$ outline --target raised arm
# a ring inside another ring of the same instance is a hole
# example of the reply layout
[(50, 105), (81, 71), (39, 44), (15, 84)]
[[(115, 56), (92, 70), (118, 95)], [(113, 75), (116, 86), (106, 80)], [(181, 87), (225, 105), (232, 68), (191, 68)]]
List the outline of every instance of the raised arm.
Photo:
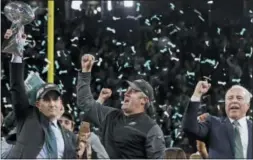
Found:
[[(26, 116), (27, 110), (29, 106), (28, 96), (27, 96), (24, 83), (24, 64), (21, 57), (17, 55), (13, 54), (11, 62), (9, 67), (10, 71), (10, 89), (12, 101), (13, 108), (17, 119), (23, 118)], [(4, 37), (7, 39), (12, 35), (12, 34), (11, 30), (7, 30), (7, 31)]]
[(82, 67), (82, 72), (78, 74), (77, 93), (77, 104), (80, 109), (84, 112), (85, 119), (90, 122), (95, 124), (100, 127), (102, 122), (103, 122), (108, 114), (115, 109), (110, 107), (105, 106), (95, 100), (94, 100), (90, 87), (91, 75), (91, 71), (94, 61), (94, 57), (91, 55), (84, 55), (82, 58), (82, 63), (81, 61)]
[(197, 117), (197, 115), (198, 109), (201, 103), (200, 102), (201, 96), (209, 90), (210, 86), (206, 81), (199, 81), (195, 89), (194, 93), (185, 112), (185, 114), (183, 120), (183, 124), (182, 124), (184, 132), (189, 136), (193, 136), (195, 138), (199, 140), (205, 140), (205, 139), (209, 132), (211, 127), (211, 123), (210, 116), (209, 115), (205, 122), (198, 122)]

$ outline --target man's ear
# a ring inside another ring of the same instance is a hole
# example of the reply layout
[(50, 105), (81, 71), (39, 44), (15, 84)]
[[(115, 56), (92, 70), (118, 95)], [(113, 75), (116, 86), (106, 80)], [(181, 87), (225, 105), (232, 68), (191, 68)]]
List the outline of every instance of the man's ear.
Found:
[(146, 97), (142, 99), (143, 104), (142, 102), (142, 104), (145, 106), (149, 103), (149, 99)]
[(40, 106), (40, 102), (38, 101), (36, 101), (35, 105), (38, 109)]

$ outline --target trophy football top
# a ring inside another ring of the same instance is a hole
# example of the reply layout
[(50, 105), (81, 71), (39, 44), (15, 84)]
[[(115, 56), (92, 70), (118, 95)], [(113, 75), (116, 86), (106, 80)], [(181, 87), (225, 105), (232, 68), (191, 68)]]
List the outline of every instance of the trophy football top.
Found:
[(35, 16), (33, 9), (27, 4), (23, 2), (15, 1), (17, 2), (11, 2), (7, 4), (4, 8), (4, 13), (7, 18), (13, 23), (16, 24), (20, 24), (24, 25), (28, 24), (32, 21), (34, 20)]

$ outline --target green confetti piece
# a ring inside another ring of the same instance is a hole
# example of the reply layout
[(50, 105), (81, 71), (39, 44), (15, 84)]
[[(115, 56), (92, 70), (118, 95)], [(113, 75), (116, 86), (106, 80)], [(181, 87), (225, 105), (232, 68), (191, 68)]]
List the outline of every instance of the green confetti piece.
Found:
[(144, 64), (144, 67), (147, 67), (149, 71), (150, 69), (151, 71), (150, 62), (151, 64), (151, 60), (147, 60)]
[(241, 79), (232, 79), (232, 82), (240, 83)]
[(124, 68), (130, 67), (128, 62), (127, 61), (124, 65)]
[(219, 28), (217, 28), (217, 32), (220, 36), (220, 33), (221, 29)]
[(240, 35), (243, 35), (246, 30), (247, 29), (243, 28), (242, 29), (240, 33)]
[(159, 19), (161, 18), (157, 17), (157, 15), (155, 15), (151, 17), (151, 20), (155, 19), (159, 21), (161, 20)]
[(136, 3), (136, 11), (139, 12), (140, 10), (140, 3)]
[(145, 23), (146, 25), (151, 26), (149, 19), (145, 19)]
[(60, 66), (59, 65), (58, 61), (55, 61), (56, 70), (57, 68), (58, 70)]
[(72, 83), (74, 85), (76, 85), (76, 77), (74, 77)]
[(250, 58), (251, 57), (253, 52), (253, 48), (251, 46), (250, 49), (250, 53), (246, 53), (245, 56), (245, 57), (249, 57)]

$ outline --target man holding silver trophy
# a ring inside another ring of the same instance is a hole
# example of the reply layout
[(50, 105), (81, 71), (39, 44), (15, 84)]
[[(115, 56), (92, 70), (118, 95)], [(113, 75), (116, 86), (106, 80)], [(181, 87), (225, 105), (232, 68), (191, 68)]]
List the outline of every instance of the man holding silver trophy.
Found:
[(10, 37), (5, 37), (5, 39), (6, 39), (2, 45), (2, 52), (12, 54), (16, 54), (22, 57), (23, 55), (24, 46), (26, 37), (22, 37), (24, 36), (24, 25), (31, 23), (34, 20), (35, 16), (33, 9), (27, 4), (22, 2), (11, 2), (7, 4), (4, 8), (4, 14), (12, 23), (10, 30), (7, 31)]
[(6, 33), (4, 37), (6, 40), (4, 46), (3, 52), (12, 54), (12, 57), (10, 65), (10, 89), (12, 100), (12, 104), (17, 124), (16, 123), (17, 138), (15, 146), (11, 149), (6, 158), (9, 159), (37, 159), (35, 158), (55, 159), (59, 158), (70, 159), (76, 158), (76, 138), (73, 133), (63, 128), (57, 121), (62, 114), (63, 106), (61, 96), (61, 92), (57, 85), (46, 83), (41, 85), (36, 93), (36, 98), (35, 107), (29, 103), (29, 102), (24, 81), (24, 64), (22, 59), (24, 43), (26, 39), (26, 35), (24, 33), (24, 27), (23, 25), (34, 18), (34, 13), (30, 6), (22, 2), (10, 2), (5, 8), (5, 14), (9, 20), (12, 20), (13, 24), (11, 28)]

